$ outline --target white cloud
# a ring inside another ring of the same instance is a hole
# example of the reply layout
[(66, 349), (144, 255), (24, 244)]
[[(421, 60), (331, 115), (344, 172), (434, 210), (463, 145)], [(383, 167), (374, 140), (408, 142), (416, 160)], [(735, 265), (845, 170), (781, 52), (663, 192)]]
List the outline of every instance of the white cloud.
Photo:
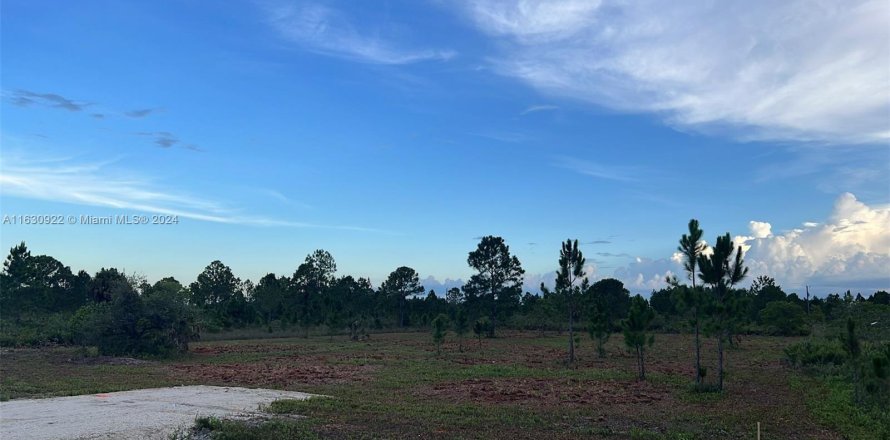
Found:
[(317, 4), (272, 3), (265, 8), (269, 22), (282, 37), (312, 52), (375, 64), (407, 64), (433, 60), (444, 61), (453, 58), (457, 54), (450, 50), (416, 50), (399, 47), (395, 44), (375, 36), (362, 34), (339, 11)]
[(749, 228), (754, 238), (765, 238), (771, 235), (771, 224), (766, 222), (754, 221), (749, 221)]
[[(543, 283), (548, 289), (554, 289), (556, 284), (557, 272), (554, 270), (542, 273), (534, 274), (525, 273), (523, 283), (523, 292), (529, 292), (540, 293), (540, 285)], [(584, 267), (584, 276), (587, 277), (591, 284), (601, 278), (596, 264), (588, 262)]]
[(671, 261), (677, 264), (683, 264), (685, 259), (684, 254), (680, 252), (674, 252), (671, 257)]
[(326, 228), (347, 230), (385, 232), (356, 226), (324, 225), (245, 215), (221, 202), (157, 185), (152, 179), (139, 176), (131, 170), (118, 169), (113, 166), (115, 161), (87, 163), (77, 163), (70, 159), (32, 161), (7, 151), (0, 161), (0, 195), (80, 205), (130, 210), (157, 214), (174, 215), (190, 219), (210, 222), (262, 226), (276, 226), (310, 228)]
[(494, 62), (498, 72), (521, 79), (543, 91), (591, 102), (621, 111), (660, 113), (670, 125), (705, 130), (728, 130), (738, 138), (852, 143), (881, 143), (890, 139), (887, 121), (890, 111), (890, 3), (885, 0), (766, 1), (680, 2), (667, 3), (654, 1), (625, 2), (571, 1), (556, 2), (513, 0), (488, 2), (468, 0), (461, 9), (478, 28), (498, 39), (503, 51)]
[(622, 281), (629, 290), (635, 293), (648, 293), (655, 289), (659, 289), (667, 286), (665, 279), (670, 276), (676, 276), (681, 280), (685, 279), (685, 273), (682, 264), (682, 256), (678, 256), (676, 253), (669, 259), (653, 259), (638, 257), (626, 266), (617, 268), (614, 272), (614, 277)]
[(467, 2), (467, 7), (471, 13), (471, 16), (482, 29), (494, 35), (506, 35), (532, 41), (548, 41), (566, 37), (586, 27), (594, 17), (601, 2), (594, 0), (570, 1), (557, 2), (544, 0), (490, 1), (471, 0)]
[(851, 287), (886, 288), (890, 283), (890, 207), (871, 207), (857, 200), (854, 195), (846, 193), (837, 198), (831, 218), (819, 225), (809, 226), (804, 229), (796, 229), (766, 238), (754, 238), (746, 242), (751, 247), (746, 259), (753, 275), (764, 274), (774, 277), (781, 283), (796, 287), (805, 284), (842, 287), (847, 283)]
[[(820, 295), (850, 289), (864, 292), (890, 288), (890, 206), (869, 206), (856, 199), (853, 194), (845, 193), (839, 197), (829, 218), (822, 222), (805, 222), (804, 227), (773, 234), (770, 223), (753, 221), (749, 223), (751, 235), (736, 235), (733, 240), (736, 246), (741, 245), (745, 253), (745, 261), (749, 269), (749, 276), (742, 286), (746, 285), (758, 275), (767, 275), (772, 277), (789, 292), (803, 290), (804, 285), (809, 285), (812, 293)], [(670, 258), (655, 259), (637, 258), (625, 266), (615, 270), (614, 276), (624, 282), (630, 290), (642, 293), (665, 286), (664, 277), (673, 274), (686, 281), (682, 255), (675, 251)], [(710, 254), (713, 248), (707, 247), (705, 254)]]
[(437, 296), (444, 297), (448, 290), (455, 287), (460, 288), (466, 283), (461, 279), (454, 279), (446, 278), (441, 281), (431, 275), (420, 281), (421, 284), (427, 292), (433, 290), (436, 292)]
[(560, 107), (553, 105), (534, 105), (530, 106), (520, 113), (520, 115), (525, 115), (531, 113), (545, 111), (558, 110)]
[(562, 156), (554, 158), (554, 166), (571, 170), (581, 174), (601, 179), (625, 182), (637, 181), (639, 176), (645, 171), (641, 167), (633, 166), (629, 166), (607, 165), (586, 160)]

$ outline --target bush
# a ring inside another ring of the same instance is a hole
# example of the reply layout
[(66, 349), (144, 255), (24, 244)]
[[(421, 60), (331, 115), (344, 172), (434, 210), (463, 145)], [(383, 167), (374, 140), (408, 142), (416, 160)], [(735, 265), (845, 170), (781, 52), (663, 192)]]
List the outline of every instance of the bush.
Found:
[(432, 335), (435, 346), (436, 346), (437, 354), (441, 354), (441, 344), (447, 332), (448, 326), (448, 317), (443, 314), (439, 314), (432, 322)]
[(842, 365), (847, 361), (848, 357), (847, 353), (840, 342), (836, 340), (828, 341), (806, 341), (790, 345), (784, 350), (787, 357), (792, 365), (802, 367), (832, 365)]
[(30, 316), (26, 319), (11, 320), (7, 319), (0, 320), (0, 346), (38, 346), (70, 344), (73, 340), (73, 336), (69, 321), (71, 313), (57, 313), (53, 314), (39, 314)]
[(760, 320), (767, 328), (770, 334), (785, 336), (805, 335), (809, 333), (806, 323), (806, 316), (803, 308), (799, 305), (785, 301), (774, 301), (767, 303), (766, 307), (759, 312)]
[(115, 293), (111, 302), (93, 304), (85, 306), (78, 310), (70, 322), (74, 341), (83, 346), (96, 346), (102, 355), (141, 355), (164, 356), (187, 351), (189, 342), (195, 335), (193, 323), (194, 316), (190, 307), (186, 305), (182, 299), (171, 295), (159, 294), (143, 297), (131, 290), (125, 290)]
[(473, 326), (473, 331), (477, 338), (481, 338), (483, 336), (487, 336), (491, 337), (494, 329), (492, 323), (488, 317), (483, 317), (476, 320)]

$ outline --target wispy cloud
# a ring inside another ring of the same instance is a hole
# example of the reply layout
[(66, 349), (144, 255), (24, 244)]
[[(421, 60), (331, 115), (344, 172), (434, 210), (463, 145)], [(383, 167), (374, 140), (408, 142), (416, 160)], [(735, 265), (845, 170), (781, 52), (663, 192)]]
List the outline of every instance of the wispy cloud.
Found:
[(544, 111), (551, 111), (560, 109), (555, 105), (534, 105), (528, 107), (519, 114), (522, 115), (526, 115), (532, 113)]
[(340, 12), (331, 8), (317, 4), (296, 4), (276, 2), (265, 5), (265, 9), (269, 22), (282, 37), (299, 45), (306, 50), (321, 54), (374, 64), (387, 64), (394, 65), (415, 63), (425, 61), (447, 61), (457, 54), (452, 50), (417, 49), (405, 48), (376, 36), (371, 33), (363, 34)]
[(868, 198), (886, 198), (886, 187), (882, 188), (881, 183), (886, 181), (887, 165), (890, 161), (890, 152), (885, 145), (879, 146), (860, 146), (824, 148), (791, 148), (787, 157), (768, 157), (761, 166), (753, 170), (751, 177), (754, 183), (763, 184), (774, 183), (778, 181), (805, 177), (820, 176), (816, 188), (823, 192), (830, 194), (853, 192)]
[(629, 258), (633, 257), (629, 254), (625, 253), (618, 253), (602, 252), (598, 252), (595, 254), (602, 257), (611, 258)]
[(163, 131), (159, 131), (155, 132), (138, 132), (137, 134), (141, 136), (146, 136), (152, 138), (155, 144), (162, 148), (169, 148), (178, 143), (179, 139), (173, 134), (169, 132)]
[(146, 117), (155, 112), (159, 111), (159, 109), (153, 108), (148, 108), (146, 109), (140, 109), (124, 112), (124, 115), (131, 118), (142, 118)]
[(270, 189), (259, 189), (255, 191), (260, 194), (275, 200), (281, 203), (286, 205), (298, 207), (304, 209), (315, 209), (312, 205), (291, 199), (291, 198), (278, 191)]
[(88, 206), (133, 210), (143, 212), (178, 216), (189, 219), (218, 223), (259, 226), (272, 226), (306, 228), (317, 228), (389, 233), (378, 229), (346, 225), (327, 225), (257, 216), (243, 215), (239, 209), (228, 206), (222, 202), (155, 184), (154, 179), (137, 176), (133, 171), (121, 169), (115, 166), (116, 160), (101, 162), (78, 162), (69, 158), (54, 160), (29, 160), (15, 154), (5, 152), (0, 162), (0, 195)]
[(515, 131), (492, 130), (481, 132), (474, 132), (469, 134), (476, 136), (505, 143), (519, 143), (528, 141), (532, 138), (528, 134)]
[(170, 132), (164, 131), (154, 131), (150, 132), (137, 132), (136, 135), (151, 138), (154, 144), (161, 148), (167, 149), (179, 145), (181, 148), (196, 152), (203, 152), (204, 150), (196, 144), (192, 143), (182, 143), (178, 136)]
[(689, 3), (676, 1), (668, 5), (652, 0), (613, 3), (582, 0), (556, 2), (529, 0), (480, 1), (466, 0), (458, 3), (462, 14), (497, 41), (500, 51), (493, 59), (493, 70), (520, 79), (547, 93), (583, 100), (620, 111), (656, 113), (674, 127), (720, 133), (744, 140), (800, 141), (832, 144), (855, 143), (884, 143), (890, 139), (887, 121), (890, 114), (890, 76), (886, 67), (890, 64), (890, 3), (884, 0), (775, 1)]
[(553, 165), (559, 167), (571, 170), (581, 174), (601, 179), (623, 182), (634, 182), (639, 180), (638, 177), (644, 171), (641, 167), (629, 166), (607, 165), (586, 160), (562, 156), (559, 156), (554, 159)]
[(21, 89), (10, 92), (3, 91), (4, 97), (14, 104), (21, 107), (39, 106), (62, 109), (73, 112), (79, 112), (89, 107), (95, 110), (88, 115), (96, 119), (104, 119), (111, 115), (118, 115), (122, 114), (127, 117), (137, 119), (143, 118), (163, 110), (160, 108), (150, 108), (136, 109), (122, 112), (100, 108), (96, 103), (77, 100), (66, 97), (56, 93), (44, 93)]
[(10, 98), (15, 105), (25, 107), (33, 105), (37, 105), (63, 109), (74, 112), (78, 112), (89, 106), (91, 103), (76, 101), (55, 93), (42, 93), (19, 89), (13, 92)]

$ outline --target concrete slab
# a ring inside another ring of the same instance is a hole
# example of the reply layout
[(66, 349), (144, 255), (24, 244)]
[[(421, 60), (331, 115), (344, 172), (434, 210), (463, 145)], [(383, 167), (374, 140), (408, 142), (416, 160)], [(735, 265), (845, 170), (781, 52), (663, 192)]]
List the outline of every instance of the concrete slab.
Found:
[(229, 417), (259, 413), (259, 407), (280, 399), (306, 399), (314, 395), (305, 393), (263, 389), (253, 389), (233, 387), (195, 386), (183, 386), (54, 398), (14, 400), (0, 403), (0, 439), (165, 439), (178, 429), (188, 429), (198, 416)]

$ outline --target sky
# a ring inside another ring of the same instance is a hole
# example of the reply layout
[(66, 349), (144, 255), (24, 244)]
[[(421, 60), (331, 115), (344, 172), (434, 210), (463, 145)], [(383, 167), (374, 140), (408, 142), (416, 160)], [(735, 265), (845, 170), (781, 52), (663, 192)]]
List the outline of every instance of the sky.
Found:
[[(399, 265), (416, 268), (427, 287), (440, 293), (472, 275), (466, 259), (483, 235), (501, 235), (525, 267), (527, 289), (553, 281), (561, 240), (579, 239), (591, 279), (617, 277), (634, 293), (663, 287), (665, 275), (684, 276), (675, 248), (690, 218), (700, 219), (707, 243), (728, 232), (745, 250), (751, 276), (770, 275), (789, 291), (823, 294), (849, 289), (867, 294), (890, 287), (890, 30), (890, 3), (883, 0), (665, 2), (491, 0), (342, 2), (330, 1), (7, 1), (3, 2), (0, 76), (0, 245), (5, 250), (24, 240), (34, 254), (50, 254), (75, 270), (115, 267), (156, 279), (171, 275), (187, 284), (212, 260), (223, 260), (241, 279), (292, 274), (308, 253), (321, 248), (333, 253), (340, 274), (369, 277), (376, 286)], [(175, 217), (176, 224), (81, 224), (81, 216)], [(63, 225), (15, 224), (16, 216), (57, 215)]]

